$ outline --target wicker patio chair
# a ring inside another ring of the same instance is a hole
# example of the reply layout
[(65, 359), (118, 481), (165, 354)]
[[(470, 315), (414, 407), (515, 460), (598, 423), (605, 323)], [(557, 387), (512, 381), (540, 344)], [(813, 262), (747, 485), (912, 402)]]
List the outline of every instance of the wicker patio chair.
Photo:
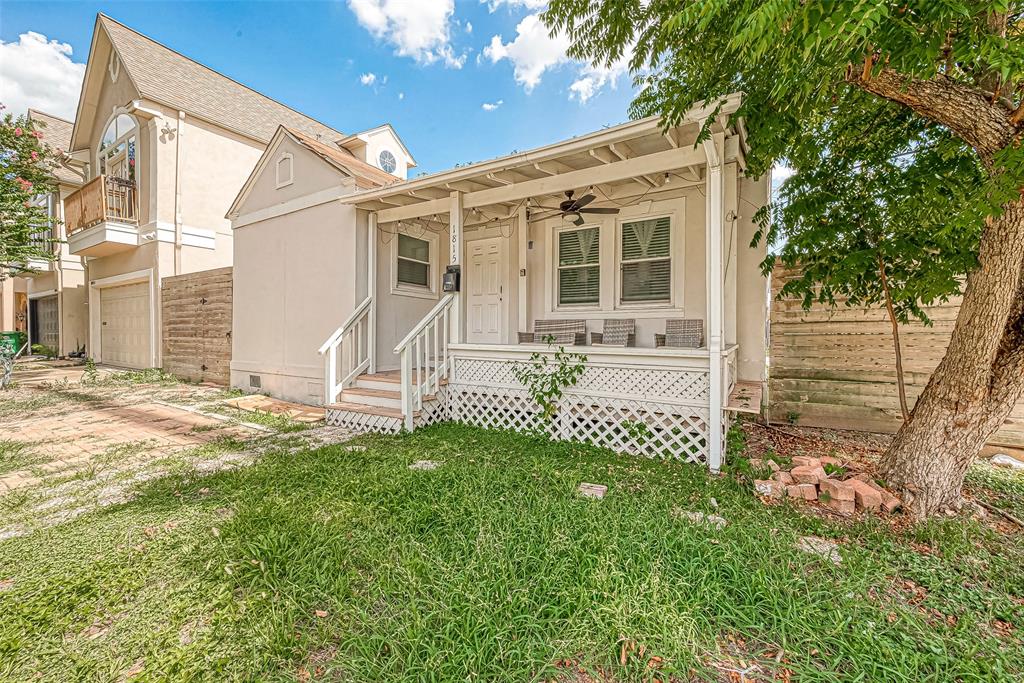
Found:
[(591, 332), (590, 337), (592, 345), (627, 347), (635, 347), (635, 319), (604, 319), (603, 332)]
[(572, 319), (568, 320), (535, 320), (533, 332), (518, 332), (518, 343), (546, 343), (549, 337), (553, 337), (556, 344), (569, 345), (586, 345), (586, 321), (582, 319)]
[(684, 348), (700, 348), (704, 346), (704, 332), (703, 319), (667, 319), (665, 334), (655, 334), (655, 347)]

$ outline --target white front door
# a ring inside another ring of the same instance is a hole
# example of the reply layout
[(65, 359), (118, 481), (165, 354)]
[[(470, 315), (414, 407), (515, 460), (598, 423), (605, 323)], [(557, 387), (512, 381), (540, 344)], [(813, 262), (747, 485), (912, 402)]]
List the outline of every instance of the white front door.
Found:
[(504, 307), (503, 302), (503, 239), (499, 237), (467, 242), (469, 267), (465, 279), (468, 297), (468, 342), (500, 344), (504, 341), (503, 332)]
[(103, 363), (134, 368), (146, 368), (152, 366), (150, 355), (150, 300), (148, 283), (138, 283), (105, 288), (100, 291), (101, 344), (100, 355)]

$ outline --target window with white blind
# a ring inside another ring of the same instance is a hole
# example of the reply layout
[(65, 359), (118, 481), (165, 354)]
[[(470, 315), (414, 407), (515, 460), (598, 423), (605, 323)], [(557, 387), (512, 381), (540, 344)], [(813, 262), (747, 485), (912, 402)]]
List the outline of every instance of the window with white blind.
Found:
[(559, 306), (588, 305), (598, 304), (600, 299), (600, 271), (599, 230), (596, 226), (584, 228), (563, 230), (557, 233), (557, 276), (558, 284), (557, 301)]
[(620, 302), (626, 304), (671, 303), (672, 264), (671, 259), (671, 221), (669, 216), (622, 223), (620, 237)]
[(402, 287), (411, 287), (425, 289), (430, 289), (430, 241), (399, 233), (397, 237), (397, 261), (396, 265), (397, 277), (397, 286)]

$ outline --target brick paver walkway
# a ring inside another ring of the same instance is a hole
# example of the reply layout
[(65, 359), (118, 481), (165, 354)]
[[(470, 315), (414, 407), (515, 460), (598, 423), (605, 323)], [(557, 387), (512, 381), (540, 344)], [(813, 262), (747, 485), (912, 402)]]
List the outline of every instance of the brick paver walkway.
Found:
[[(33, 450), (49, 458), (48, 462), (34, 468), (0, 475), (0, 495), (7, 491), (38, 483), (37, 471), (57, 472), (82, 466), (94, 458), (122, 445), (146, 442), (146, 458), (154, 459), (178, 450), (195, 447), (225, 436), (249, 438), (256, 433), (242, 426), (225, 426), (222, 421), (169, 405), (151, 402), (134, 405), (81, 405), (71, 412), (47, 417), (32, 417), (5, 424), (0, 430), (3, 438), (35, 444)], [(217, 429), (195, 431), (196, 427)]]

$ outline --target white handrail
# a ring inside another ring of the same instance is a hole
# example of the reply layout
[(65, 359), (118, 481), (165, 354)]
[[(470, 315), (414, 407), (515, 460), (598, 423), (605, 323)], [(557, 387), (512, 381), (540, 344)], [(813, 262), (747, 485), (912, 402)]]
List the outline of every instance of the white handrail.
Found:
[[(374, 355), (371, 312), (372, 297), (367, 297), (355, 309), (345, 321), (324, 343), (319, 350), (320, 355), (326, 354), (324, 365), (324, 405), (332, 405), (342, 390), (351, 385), (362, 372), (373, 366)], [(342, 370), (342, 377), (338, 376), (339, 362)], [(366, 340), (364, 344), (364, 325), (366, 329)]]
[(442, 381), (447, 378), (449, 369), (448, 347), (450, 343), (449, 312), (455, 299), (453, 293), (444, 297), (406, 336), (395, 348), (395, 352), (401, 356), (401, 391), (402, 409), (405, 428), (411, 432), (414, 427), (414, 412), (422, 407), (424, 397), (437, 392)]
[(412, 339), (424, 329), (438, 314), (442, 310), (450, 307), (451, 303), (454, 299), (454, 294), (448, 294), (440, 300), (436, 306), (428, 313), (424, 317), (395, 347), (394, 352), (398, 354), (411, 343)]
[(317, 352), (322, 355), (353, 326), (356, 321), (360, 316), (371, 305), (372, 297), (366, 297), (345, 321), (324, 343)]

